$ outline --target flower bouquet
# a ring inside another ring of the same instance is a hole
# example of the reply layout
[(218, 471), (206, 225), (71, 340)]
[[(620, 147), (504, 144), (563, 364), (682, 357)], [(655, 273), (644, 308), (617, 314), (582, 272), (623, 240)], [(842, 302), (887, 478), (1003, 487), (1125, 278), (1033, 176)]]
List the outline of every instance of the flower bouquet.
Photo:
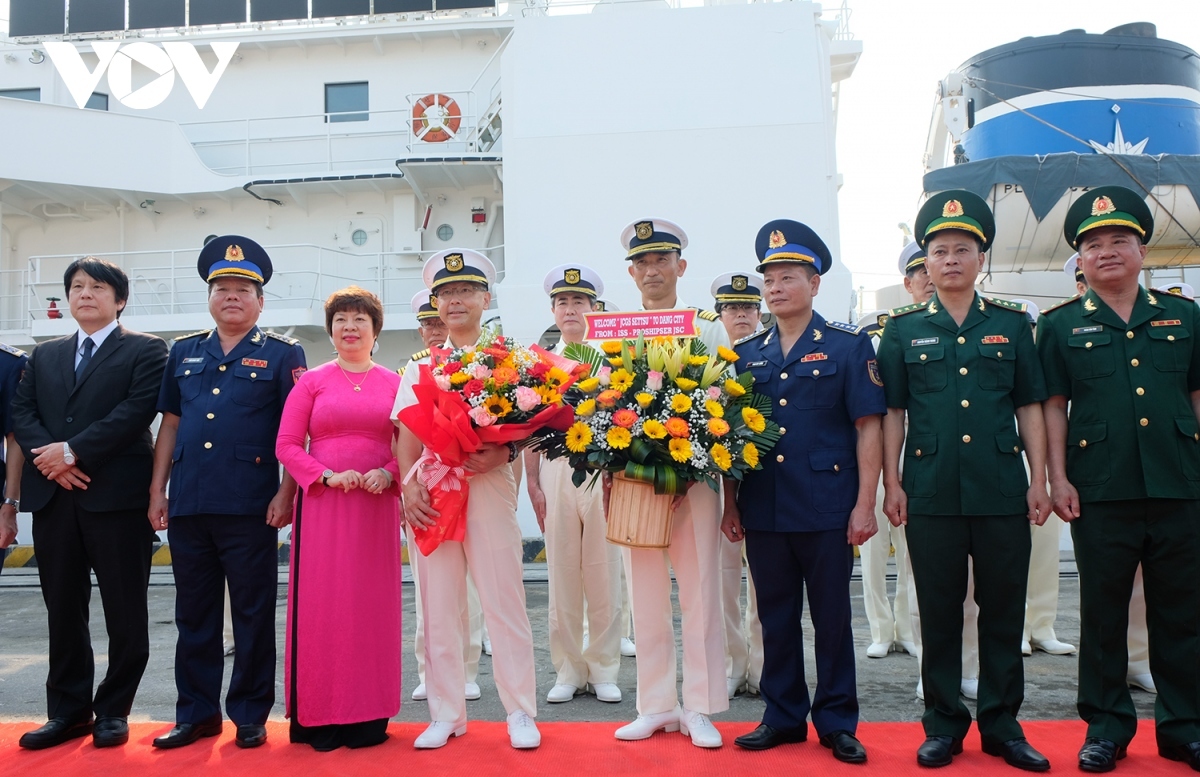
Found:
[[(609, 540), (639, 547), (664, 547), (670, 532), (670, 504), (674, 496), (684, 494), (692, 483), (700, 480), (717, 492), (723, 476), (740, 480), (747, 471), (761, 468), (759, 460), (779, 439), (778, 426), (770, 421), (771, 398), (751, 392), (753, 377), (748, 371), (734, 378), (730, 367), (739, 357), (729, 348), (719, 347), (716, 354), (708, 354), (702, 341), (692, 338), (641, 339), (603, 342), (598, 350), (587, 344), (569, 345), (563, 353), (568, 358), (593, 367), (594, 374), (569, 386), (566, 400), (575, 406), (575, 420), (565, 432), (547, 434), (534, 444), (550, 458), (566, 457), (574, 469), (573, 482), (580, 487), (591, 473), (616, 472), (610, 503)], [(639, 540), (632, 536), (642, 530), (627, 523), (646, 517), (622, 514), (637, 505), (655, 505), (650, 509), (666, 515)], [(644, 484), (640, 498), (626, 497), (635, 484)]]
[(456, 349), (432, 349), (431, 364), (420, 366), (419, 381), (413, 388), (418, 402), (399, 411), (398, 418), (425, 446), (422, 455), (404, 480), (415, 478), (429, 490), (433, 508), (440, 513), (436, 526), (426, 529), (414, 527), (414, 540), (424, 556), (446, 541), (462, 541), (465, 535), (469, 486), (465, 460), (485, 443), (517, 443), (523, 445), (540, 436), (567, 429), (573, 421), (573, 409), (563, 401), (565, 392), (591, 369), (535, 346), (527, 348), (489, 329), (474, 346)]

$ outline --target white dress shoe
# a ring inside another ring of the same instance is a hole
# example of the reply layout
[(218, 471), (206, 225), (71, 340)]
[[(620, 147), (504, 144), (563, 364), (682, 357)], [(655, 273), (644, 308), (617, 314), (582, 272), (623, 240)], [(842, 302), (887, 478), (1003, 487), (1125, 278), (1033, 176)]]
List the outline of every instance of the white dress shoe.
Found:
[(490, 638), (484, 638), (482, 641), (482, 649), (485, 654), (489, 656), (493, 656), (492, 645)]
[(528, 749), (537, 748), (541, 741), (541, 735), (533, 720), (522, 710), (517, 710), (508, 716), (507, 723), (511, 746), (515, 749)]
[(1029, 640), (1023, 640), (1022, 642), (1021, 649), (1022, 655), (1028, 657), (1032, 655), (1033, 648)]
[(477, 683), (467, 682), (465, 685), (465, 691), (464, 698), (467, 700), (478, 700), (481, 696), (481, 691), (480, 687)]
[(924, 701), (923, 684), (923, 679), (919, 679), (917, 686), (915, 690), (915, 694), (918, 699)]
[(977, 678), (962, 678), (960, 686), (960, 691), (965, 698), (972, 700), (977, 700), (979, 682)]
[(465, 734), (467, 730), (467, 725), (465, 721), (457, 723), (438, 721), (431, 723), (423, 733), (416, 738), (413, 745), (417, 749), (435, 749), (443, 747), (448, 741), (451, 736), (459, 737)]
[(1035, 639), (1030, 641), (1031, 648), (1053, 655), (1071, 655), (1076, 653), (1076, 649), (1074, 645), (1062, 642), (1056, 639), (1038, 640)]
[(656, 731), (675, 732), (680, 730), (680, 709), (678, 705), (673, 711), (643, 716), (639, 715), (634, 721), (617, 729), (615, 736), (618, 740), (629, 741), (635, 741), (650, 738)]
[(740, 693), (745, 692), (747, 684), (745, 680), (734, 678), (727, 678), (727, 685), (728, 699), (732, 700)]
[(693, 745), (702, 748), (718, 748), (722, 746), (722, 738), (720, 733), (712, 724), (706, 715), (688, 710), (684, 708), (680, 717), (679, 724), (681, 733), (690, 737)]
[(917, 656), (918, 648), (913, 641), (898, 640), (894, 643), (896, 651), (906, 653), (913, 656)]
[(893, 649), (892, 643), (871, 643), (867, 649), (866, 653), (869, 658), (885, 658)]
[(1143, 674), (1129, 674), (1127, 677), (1127, 684), (1132, 688), (1138, 688), (1147, 692), (1157, 694), (1156, 686), (1152, 675), (1148, 673)]
[(591, 690), (599, 701), (610, 703), (617, 703), (622, 701), (622, 693), (618, 686), (614, 683), (595, 683), (591, 684)]
[(634, 642), (628, 638), (622, 637), (620, 643), (620, 655), (626, 657), (636, 657), (636, 647)]
[(412, 701), (422, 701), (427, 699), (427, 691), (425, 683), (420, 683), (413, 691), (411, 697)]
[(570, 684), (558, 683), (547, 694), (546, 701), (550, 703), (561, 703), (571, 701), (575, 696), (581, 692), (580, 688)]

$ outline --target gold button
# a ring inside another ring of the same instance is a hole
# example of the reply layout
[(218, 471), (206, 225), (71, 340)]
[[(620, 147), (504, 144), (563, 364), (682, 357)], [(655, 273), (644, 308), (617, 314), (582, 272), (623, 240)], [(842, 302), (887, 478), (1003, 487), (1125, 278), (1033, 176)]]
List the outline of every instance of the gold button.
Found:
[(1145, 392), (1144, 388), (1140, 387), (1139, 386), (1136, 390), (1137, 395), (1141, 396), (1145, 394)]
[(215, 395), (219, 395), (220, 393), (220, 389), (218, 388), (214, 388), (212, 392)]
[(1081, 439), (1079, 442), (1079, 447), (1082, 448), (1086, 448), (1088, 443), (1087, 443), (1086, 439)]
[(1013, 448), (1013, 452), (1015, 453), (1019, 453), (1021, 451), (1020, 450), (1019, 446), (1014, 446)]
[(1131, 360), (1131, 366), (1135, 367), (1139, 366), (1139, 360), (1135, 358)]
[(776, 457), (777, 462), (782, 463), (784, 460), (784, 456), (781, 454)]
[(813, 376), (819, 376), (820, 372), (819, 369), (814, 369), (813, 372)]
[(1127, 339), (1133, 339), (1135, 335), (1133, 331), (1127, 331), (1126, 335)]
[(227, 369), (226, 365), (220, 365), (218, 369), (223, 372)]
[(779, 430), (780, 435), (782, 435), (786, 434), (786, 428), (784, 427), (780, 427)]
[(920, 360), (923, 361), (927, 360), (927, 355), (925, 354), (921, 354), (920, 356)]
[(959, 336), (957, 339), (958, 344), (965, 344), (966, 340), (964, 336)]
[(1167, 340), (1170, 341), (1174, 341), (1175, 339), (1176, 338), (1172, 335), (1168, 335)]
[(779, 400), (780, 407), (781, 406), (786, 406), (787, 402), (786, 398), (783, 398)]
[(972, 440), (971, 439), (970, 435), (963, 435), (962, 440), (964, 443), (968, 443)]
[(961, 406), (964, 408), (968, 408), (970, 404), (968, 400), (965, 399), (961, 401)]
[(185, 370), (184, 375), (190, 375), (191, 373), (190, 368), (189, 370)]
[(1004, 354), (1000, 351), (997, 351), (997, 358), (1001, 358), (1003, 355)]
[(965, 366), (959, 369), (960, 375), (964, 375), (964, 376), (968, 374), (968, 370)]
[(784, 379), (786, 379), (788, 377), (788, 373), (784, 372), (782, 372), (780, 376), (781, 380)]
[(833, 469), (834, 469), (835, 472), (839, 472), (840, 470), (840, 466), (837, 464), (835, 464)]
[(215, 415), (212, 413), (208, 413), (207, 416), (208, 419), (211, 420), (215, 418)]
[(1196, 433), (1192, 436), (1194, 436), (1194, 440), (1200, 440), (1200, 433)]
[(211, 442), (207, 442), (203, 445), (206, 449), (210, 449), (213, 447)]
[(256, 372), (252, 372), (251, 371), (250, 376), (252, 379), (257, 377), (257, 373)]
[(1089, 349), (1093, 347), (1093, 343), (1089, 341), (1090, 342), (1086, 342), (1085, 347), (1087, 349)]
[(1139, 422), (1141, 426), (1146, 427), (1146, 425), (1147, 427), (1149, 422), (1147, 418), (1141, 418)]
[(922, 452), (920, 448), (915, 451), (915, 456), (919, 458), (920, 457), (922, 456)]

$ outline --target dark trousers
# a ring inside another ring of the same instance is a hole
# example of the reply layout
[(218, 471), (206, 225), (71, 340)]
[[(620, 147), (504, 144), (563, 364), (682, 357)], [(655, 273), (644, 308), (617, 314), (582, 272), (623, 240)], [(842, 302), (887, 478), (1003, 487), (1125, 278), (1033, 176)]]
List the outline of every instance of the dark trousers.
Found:
[(1134, 575), (1139, 562), (1143, 568), (1151, 669), (1158, 691), (1155, 703), (1156, 735), (1159, 745), (1168, 746), (1200, 741), (1200, 501), (1150, 499), (1083, 504), (1080, 517), (1070, 524), (1080, 579), (1081, 625), (1077, 711), (1088, 724), (1088, 736), (1105, 738), (1123, 746), (1132, 740), (1138, 722), (1126, 681), (1128, 609)]
[[(75, 493), (60, 489), (45, 508), (33, 514), (33, 533), (40, 583), (48, 612), (49, 671), (46, 683), (48, 718), (86, 719), (89, 715), (127, 717), (149, 657), (147, 588), (154, 535), (144, 509), (92, 513), (78, 506)], [(108, 637), (108, 670), (92, 698), (95, 669), (89, 626), (89, 609), (92, 587), (89, 570), (94, 571), (100, 592)]]
[(977, 712), (981, 738), (999, 743), (1024, 736), (1016, 717), (1023, 702), (1024, 680), (1021, 647), (1031, 542), (1029, 524), (1026, 516), (937, 516), (909, 515), (906, 533), (921, 617), (922, 647), (922, 676), (926, 708), (922, 720), (927, 736), (964, 737), (970, 728), (971, 714), (960, 698), (963, 613), (969, 562), (974, 566), (975, 599), (980, 608), (978, 621), (980, 666)]
[[(857, 696), (849, 588), (854, 556), (844, 529), (817, 532), (794, 532), (746, 531), (747, 559), (755, 582), (759, 614), (763, 631), (764, 660), (759, 689), (767, 707), (761, 722), (783, 731), (805, 726), (810, 712), (814, 726), (820, 737), (838, 730), (856, 732), (859, 708)], [(802, 618), (806, 588), (813, 627), (817, 682), (811, 705), (805, 677)]]
[(175, 675), (178, 693), (176, 723), (201, 723), (221, 716), (220, 697), (224, 664), (222, 641), (225, 584), (228, 580), (235, 649), (233, 670), (225, 705), (229, 718), (236, 724), (264, 724), (275, 701), (275, 620), (277, 593), (277, 530), (267, 525), (264, 516), (196, 515), (171, 517), (168, 530), (176, 587), (176, 622), (179, 634), (176, 648)]

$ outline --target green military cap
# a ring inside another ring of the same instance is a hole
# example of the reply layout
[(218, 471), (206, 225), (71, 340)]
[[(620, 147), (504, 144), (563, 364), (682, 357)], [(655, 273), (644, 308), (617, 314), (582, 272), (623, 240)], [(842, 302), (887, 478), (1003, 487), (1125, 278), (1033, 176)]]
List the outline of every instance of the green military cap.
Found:
[(982, 243), (982, 250), (987, 251), (995, 235), (995, 222), (991, 210), (982, 198), (966, 190), (951, 190), (938, 193), (930, 197), (920, 209), (916, 219), (916, 240), (922, 247), (927, 247), (929, 238), (936, 232), (948, 229), (955, 229), (965, 231), (977, 237)]
[(1127, 228), (1138, 234), (1143, 245), (1149, 241), (1153, 233), (1154, 223), (1150, 210), (1141, 196), (1129, 189), (1121, 186), (1103, 186), (1087, 191), (1070, 206), (1064, 224), (1064, 238), (1074, 248), (1078, 248), (1080, 238), (1085, 232), (1099, 227), (1116, 226)]

